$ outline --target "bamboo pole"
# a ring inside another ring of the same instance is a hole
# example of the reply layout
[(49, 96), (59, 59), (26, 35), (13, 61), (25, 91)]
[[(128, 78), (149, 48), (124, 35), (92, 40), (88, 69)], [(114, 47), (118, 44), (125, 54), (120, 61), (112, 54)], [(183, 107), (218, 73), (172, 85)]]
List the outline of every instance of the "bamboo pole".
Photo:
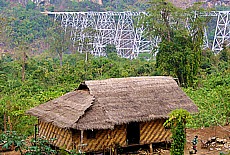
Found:
[(152, 144), (149, 144), (150, 152), (150, 154), (153, 154), (153, 149)]
[(82, 152), (83, 146), (84, 132), (84, 130), (81, 130), (80, 144), (80, 152)]
[(80, 144), (82, 145), (83, 144), (84, 132), (85, 131), (81, 130), (81, 139)]

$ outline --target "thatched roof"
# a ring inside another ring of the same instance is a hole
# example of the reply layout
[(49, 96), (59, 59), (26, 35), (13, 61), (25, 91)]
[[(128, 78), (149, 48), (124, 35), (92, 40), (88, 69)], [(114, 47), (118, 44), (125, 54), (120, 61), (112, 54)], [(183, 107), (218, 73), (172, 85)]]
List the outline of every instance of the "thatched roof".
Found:
[[(187, 110), (192, 113), (198, 111), (197, 107), (179, 87), (172, 77), (154, 76), (156, 77), (140, 77), (116, 78), (101, 80), (86, 81), (80, 85), (77, 91), (69, 93), (53, 101), (50, 101), (37, 107), (33, 108), (28, 111), (29, 114), (36, 116), (47, 122), (51, 122), (60, 127), (68, 127), (81, 130), (92, 129), (103, 129), (112, 128), (116, 125), (136, 121), (147, 121), (162, 118), (167, 118), (169, 114), (172, 110), (182, 108)], [(57, 104), (53, 104), (56, 100)], [(67, 97), (68, 102), (65, 101)]]
[(79, 118), (84, 114), (85, 110), (91, 106), (94, 100), (93, 96), (89, 94), (89, 92), (81, 90), (76, 91), (70, 92), (56, 99), (50, 101), (46, 103), (42, 104), (27, 111), (27, 113), (33, 115), (46, 122), (50, 122), (59, 127), (64, 128), (71, 128), (74, 123), (78, 121)]

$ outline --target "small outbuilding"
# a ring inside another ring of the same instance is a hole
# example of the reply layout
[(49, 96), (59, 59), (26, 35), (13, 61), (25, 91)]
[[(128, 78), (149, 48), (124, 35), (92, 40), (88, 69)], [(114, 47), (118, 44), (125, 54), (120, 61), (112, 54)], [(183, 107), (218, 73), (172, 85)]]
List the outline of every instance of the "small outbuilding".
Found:
[(171, 134), (170, 131), (164, 128), (163, 124), (168, 117), (168, 114), (173, 110), (182, 108), (187, 110), (192, 113), (198, 112), (198, 108), (192, 101), (180, 88), (172, 77), (156, 76), (147, 76), (143, 77), (113, 78), (110, 79), (86, 81), (80, 85), (77, 89), (49, 102), (42, 104), (27, 111), (28, 114), (38, 117), (38, 133), (40, 137), (44, 137), (48, 139), (55, 138), (53, 145), (68, 150), (76, 149), (82, 152), (105, 152), (114, 150), (114, 148), (121, 147), (126, 147), (136, 145), (141, 145), (165, 142)]

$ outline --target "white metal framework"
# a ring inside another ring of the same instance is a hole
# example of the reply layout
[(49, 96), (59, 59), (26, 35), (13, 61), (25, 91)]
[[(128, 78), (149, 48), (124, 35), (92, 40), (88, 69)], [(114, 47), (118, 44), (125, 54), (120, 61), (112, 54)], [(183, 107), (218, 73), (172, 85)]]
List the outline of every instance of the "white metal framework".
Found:
[(97, 56), (102, 56), (106, 55), (105, 51), (107, 45), (115, 45), (118, 54), (122, 57), (128, 58), (132, 59), (138, 57), (139, 53), (148, 52), (152, 52), (153, 47), (157, 47), (158, 39), (157, 37), (153, 39), (148, 39), (143, 36), (144, 28), (136, 28), (135, 23), (143, 12), (43, 12), (46, 14), (54, 16), (54, 20), (61, 21), (61, 26), (66, 30), (69, 26), (71, 29), (71, 39), (78, 48), (79, 52), (82, 52), (86, 50)]
[[(79, 52), (82, 52), (86, 50), (97, 56), (102, 56), (106, 55), (105, 50), (106, 46), (110, 44), (115, 45), (118, 55), (123, 57), (132, 59), (137, 57), (141, 53), (146, 52), (151, 53), (153, 49), (158, 47), (160, 39), (159, 37), (152, 38), (148, 38), (144, 37), (144, 27), (137, 27), (134, 23), (138, 21), (142, 14), (146, 15), (146, 12), (43, 12), (49, 15), (53, 15), (55, 20), (60, 21), (62, 26), (65, 30), (69, 27), (71, 28), (71, 38), (76, 46), (77, 45)], [(214, 39), (212, 49), (215, 53), (219, 52), (223, 47), (224, 42), (228, 46), (230, 45), (229, 18), (230, 11), (217, 11), (203, 14), (201, 16), (213, 16), (218, 17)], [(207, 34), (205, 34), (204, 47), (207, 48), (208, 46)]]
[(230, 18), (229, 20), (230, 16), (230, 11), (220, 11), (219, 10), (218, 15), (216, 27), (214, 39), (213, 43), (212, 50), (217, 53), (218, 52), (223, 49), (223, 44), (225, 44), (225, 46), (229, 46), (230, 44)]

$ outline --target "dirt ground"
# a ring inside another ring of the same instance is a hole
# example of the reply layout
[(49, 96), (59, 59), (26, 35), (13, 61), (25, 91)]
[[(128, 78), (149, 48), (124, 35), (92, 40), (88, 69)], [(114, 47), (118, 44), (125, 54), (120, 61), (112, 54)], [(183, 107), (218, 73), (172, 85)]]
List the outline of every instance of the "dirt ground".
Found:
[[(203, 155), (209, 155), (207, 154), (214, 155), (218, 155), (221, 153), (219, 152), (227, 153), (225, 152), (230, 152), (230, 125), (226, 126), (218, 126), (206, 128), (195, 129), (191, 129), (187, 130), (187, 142), (185, 150), (185, 155), (189, 155), (189, 149), (190, 151), (192, 147), (192, 143), (191, 142), (196, 135), (198, 136), (198, 146), (197, 144), (198, 153), (196, 154)], [(225, 145), (217, 143), (214, 145), (209, 146), (207, 149), (202, 149), (201, 146), (201, 140), (206, 141), (213, 137), (214, 137), (226, 140)]]
[[(229, 152), (230, 154), (230, 125), (226, 126), (218, 126), (206, 128), (194, 129), (187, 129), (186, 131), (186, 135), (187, 143), (185, 147), (185, 150), (184, 155), (189, 155), (189, 151), (192, 150), (192, 144), (191, 142), (197, 134), (198, 137), (198, 141), (197, 150), (198, 150), (197, 155), (219, 155), (221, 151), (222, 152), (225, 153)], [(214, 137), (222, 139), (226, 139), (227, 141), (225, 144), (225, 146), (222, 144), (215, 143), (215, 145), (211, 145), (207, 147), (209, 148), (203, 149), (201, 147), (201, 140), (206, 141), (213, 137)], [(161, 154), (164, 155), (168, 155), (170, 154), (169, 151), (165, 151)]]
[[(192, 146), (191, 142), (196, 135), (198, 136), (198, 140), (197, 151), (198, 149), (197, 155), (218, 155), (221, 153), (219, 152), (227, 153), (225, 152), (230, 152), (230, 125), (226, 126), (219, 126), (206, 128), (194, 129), (187, 129), (186, 131), (187, 139), (187, 143), (185, 147), (185, 151), (184, 155), (189, 155), (189, 151), (191, 150)], [(209, 148), (203, 149), (201, 147), (201, 140), (206, 141), (213, 137), (214, 137), (226, 140), (225, 145), (216, 143), (216, 145), (212, 146), (207, 147)], [(19, 154), (21, 153), (12, 151), (10, 152), (0, 152), (0, 155), (21, 155)], [(161, 155), (170, 155), (169, 150), (162, 150)]]

